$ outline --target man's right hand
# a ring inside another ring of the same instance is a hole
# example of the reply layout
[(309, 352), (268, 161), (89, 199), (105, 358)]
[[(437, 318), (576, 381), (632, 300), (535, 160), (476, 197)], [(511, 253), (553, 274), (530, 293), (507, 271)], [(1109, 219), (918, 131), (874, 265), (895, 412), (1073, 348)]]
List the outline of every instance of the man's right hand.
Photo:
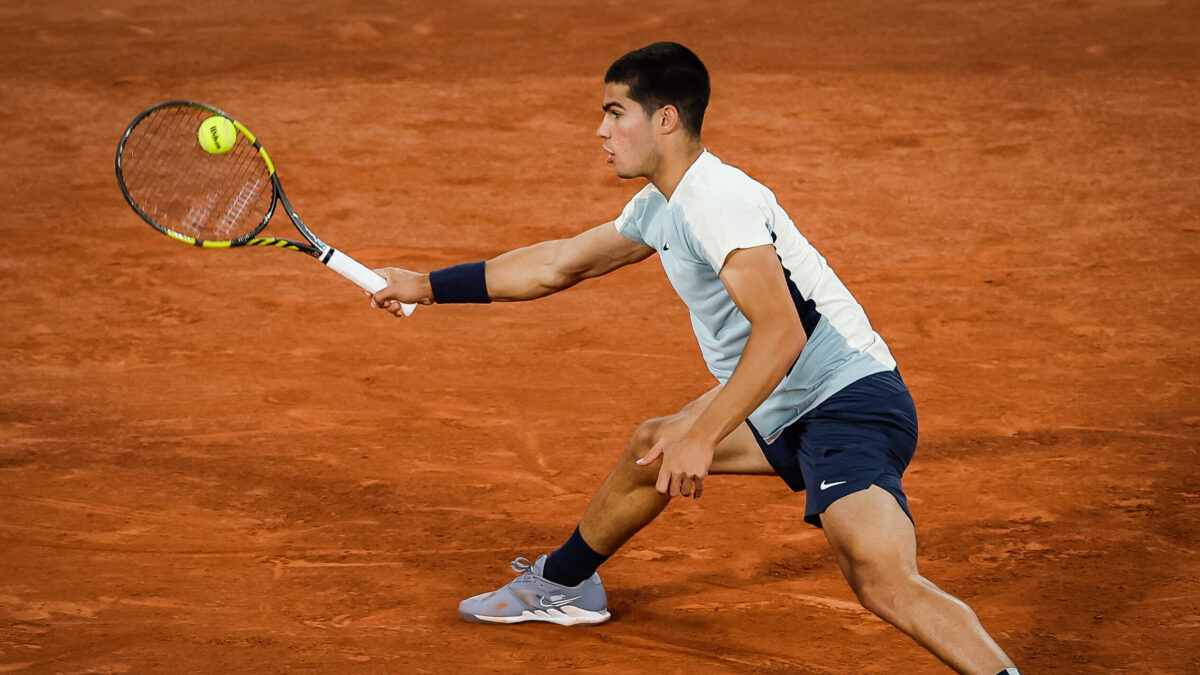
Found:
[(371, 296), (371, 306), (384, 309), (397, 317), (404, 317), (400, 303), (412, 303), (426, 305), (433, 304), (434, 300), (428, 274), (419, 273), (404, 269), (391, 267), (373, 270), (387, 281), (388, 286)]

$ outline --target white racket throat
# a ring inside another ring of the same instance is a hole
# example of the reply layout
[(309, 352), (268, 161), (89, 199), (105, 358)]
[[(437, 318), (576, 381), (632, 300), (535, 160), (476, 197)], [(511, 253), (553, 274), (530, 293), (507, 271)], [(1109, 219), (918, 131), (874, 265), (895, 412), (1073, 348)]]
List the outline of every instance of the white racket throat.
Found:
[[(350, 280), (365, 290), (371, 293), (376, 293), (388, 286), (384, 278), (356, 260), (334, 248), (330, 248), (328, 254), (322, 260), (328, 267)], [(401, 303), (402, 312), (406, 317), (411, 315), (416, 309), (416, 304)]]

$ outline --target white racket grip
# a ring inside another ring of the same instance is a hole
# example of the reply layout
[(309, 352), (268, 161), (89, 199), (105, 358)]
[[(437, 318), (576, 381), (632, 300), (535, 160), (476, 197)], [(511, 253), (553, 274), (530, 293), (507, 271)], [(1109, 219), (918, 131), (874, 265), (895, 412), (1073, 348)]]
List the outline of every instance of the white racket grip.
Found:
[[(330, 268), (342, 275), (370, 293), (375, 293), (387, 287), (386, 280), (369, 268), (347, 255), (335, 249), (331, 249), (331, 253), (325, 264)], [(406, 317), (412, 315), (416, 308), (416, 304), (401, 303), (402, 312)]]

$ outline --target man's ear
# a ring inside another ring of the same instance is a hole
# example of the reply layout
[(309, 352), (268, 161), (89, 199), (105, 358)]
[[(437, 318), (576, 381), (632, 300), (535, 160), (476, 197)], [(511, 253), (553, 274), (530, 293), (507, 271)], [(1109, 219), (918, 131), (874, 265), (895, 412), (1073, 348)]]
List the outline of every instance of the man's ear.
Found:
[(678, 110), (674, 105), (669, 104), (660, 108), (656, 116), (656, 127), (659, 132), (665, 134), (672, 133), (682, 128)]

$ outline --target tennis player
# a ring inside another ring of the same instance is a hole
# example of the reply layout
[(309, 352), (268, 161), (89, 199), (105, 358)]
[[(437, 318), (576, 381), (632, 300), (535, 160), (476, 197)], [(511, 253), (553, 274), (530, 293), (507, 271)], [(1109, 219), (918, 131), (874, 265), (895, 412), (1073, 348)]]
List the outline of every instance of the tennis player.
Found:
[(520, 557), (511, 564), (518, 577), (500, 589), (463, 600), (458, 611), (465, 620), (501, 624), (538, 620), (566, 625), (601, 623), (610, 617), (597, 568), (676, 497), (701, 498), (709, 474), (775, 474), (794, 491), (806, 491), (805, 521), (823, 529), (840, 567), (864, 607), (899, 628), (959, 672), (990, 675), (1018, 672), (967, 605), (937, 587), (918, 573), (914, 527), (901, 479), (918, 443), (915, 407), (889, 348), (822, 256), (807, 242), (767, 188), (704, 149), (700, 129), (710, 93), (708, 72), (696, 55), (680, 44), (661, 42), (628, 53), (614, 62), (606, 74), (602, 121), (597, 133), (618, 177), (650, 181), (627, 204), (617, 219), (563, 240), (545, 241), (486, 260), (423, 273), (394, 268), (378, 270), (390, 283), (371, 303), (401, 316), (399, 302), (466, 303), (533, 300), (657, 254), (674, 289), (689, 308), (693, 329), (708, 367), (719, 384), (671, 416), (648, 420), (637, 429), (622, 457), (594, 495), (577, 528), (559, 549), (532, 562)]

